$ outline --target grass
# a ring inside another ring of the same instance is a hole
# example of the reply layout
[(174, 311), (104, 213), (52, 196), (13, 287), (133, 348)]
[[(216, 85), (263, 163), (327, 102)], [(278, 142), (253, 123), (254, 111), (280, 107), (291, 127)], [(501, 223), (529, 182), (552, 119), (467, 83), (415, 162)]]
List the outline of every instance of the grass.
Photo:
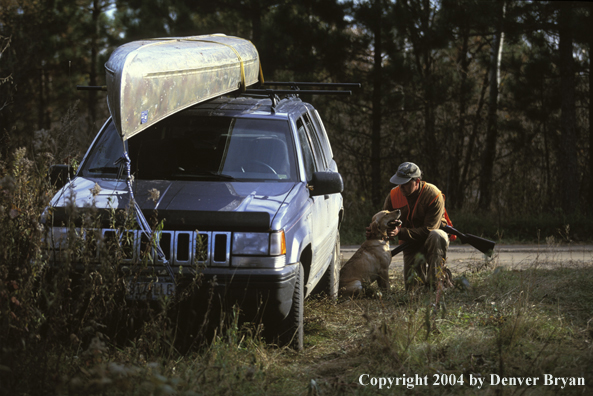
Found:
[[(584, 376), (587, 384), (593, 379), (588, 367), (592, 358), (590, 321), (593, 317), (593, 297), (586, 286), (593, 280), (590, 263), (555, 269), (539, 269), (535, 267), (520, 271), (498, 270), (465, 274), (473, 285), (469, 291), (450, 291), (445, 296), (446, 308), (433, 312), (434, 297), (430, 292), (407, 296), (401, 287), (402, 281), (400, 274), (392, 274), (397, 286), (389, 293), (383, 293), (381, 297), (346, 300), (336, 306), (335, 310), (322, 315), (332, 320), (326, 323), (326, 329), (335, 329), (327, 340), (336, 357), (331, 361), (312, 366), (323, 367), (320, 371), (314, 369), (311, 375), (335, 375), (322, 381), (326, 394), (334, 394), (336, 384), (341, 384), (338, 391), (353, 394), (380, 393), (380, 389), (356, 385), (361, 374), (366, 373), (376, 376), (428, 375), (431, 380), (435, 374), (465, 376), (466, 386), (442, 387), (431, 386), (417, 387), (415, 391), (427, 394), (440, 394), (444, 392), (473, 394), (477, 391), (467, 386), (469, 375), (487, 377), (491, 374), (501, 374), (508, 377), (527, 376), (543, 377), (543, 373), (559, 376)], [(520, 388), (506, 387), (499, 389), (507, 394), (526, 392), (536, 394), (557, 392), (557, 387)], [(577, 393), (584, 392), (583, 386), (563, 391)], [(482, 393), (497, 392), (496, 387), (487, 386)], [(316, 349), (321, 348), (322, 340), (316, 340)], [(339, 349), (332, 343), (339, 339)]]
[[(122, 348), (97, 331), (87, 344), (71, 340), (55, 343), (53, 348), (41, 351), (30, 351), (39, 361), (27, 363), (39, 371), (32, 373), (57, 394), (283, 394), (294, 395), (381, 394), (387, 390), (358, 384), (361, 373), (376, 377), (427, 376), (428, 385), (414, 386), (414, 392), (424, 394), (557, 394), (583, 394), (591, 391), (593, 355), (592, 340), (593, 296), (589, 290), (593, 280), (592, 263), (572, 263), (542, 268), (536, 264), (522, 270), (498, 269), (463, 273), (471, 283), (471, 289), (447, 291), (435, 312), (434, 307), (435, 295), (429, 292), (405, 294), (400, 273), (392, 271), (392, 289), (384, 293), (371, 286), (363, 297), (355, 299), (340, 299), (337, 304), (323, 298), (307, 299), (305, 325), (305, 350), (300, 353), (264, 344), (254, 328), (231, 317), (208, 345), (184, 354), (171, 350), (142, 345), (142, 337), (150, 338), (149, 334), (140, 335)], [(538, 385), (534, 387), (496, 386), (489, 385), (491, 373), (506, 377), (539, 377), (542, 384), (544, 373), (562, 377), (582, 377), (587, 385), (567, 387)], [(435, 375), (464, 380), (464, 385), (434, 386)], [(485, 386), (479, 390), (468, 385), (469, 376), (485, 378)], [(15, 391), (30, 392), (31, 383), (15, 383)], [(412, 391), (401, 385), (389, 391), (404, 394)], [(4, 363), (4, 371), (12, 371), (19, 362)], [(44, 367), (52, 368), (51, 372), (43, 372)]]
[[(285, 394), (290, 395), (358, 395), (391, 393), (452, 394), (582, 394), (591, 392), (593, 356), (593, 262), (541, 262), (536, 259), (520, 268), (493, 268), (494, 264), (476, 261), (455, 276), (466, 278), (472, 287), (449, 290), (438, 300), (432, 292), (405, 293), (401, 271), (391, 271), (392, 289), (382, 292), (372, 285), (357, 299), (341, 299), (336, 303), (324, 298), (308, 298), (305, 310), (305, 350), (300, 353), (264, 343), (258, 325), (240, 322), (237, 309), (220, 314), (211, 332), (183, 333), (191, 313), (179, 307), (182, 301), (165, 300), (158, 304), (128, 303), (122, 297), (124, 283), (117, 270), (117, 260), (105, 259), (98, 268), (89, 268), (76, 280), (68, 266), (53, 270), (43, 252), (43, 230), (38, 219), (53, 192), (44, 177), (48, 161), (27, 161), (25, 150), (18, 151), (10, 161), (0, 161), (0, 240), (4, 249), (0, 254), (0, 394), (115, 395)], [(409, 389), (408, 381), (391, 389), (359, 384), (363, 374), (364, 381), (381, 378), (426, 377), (428, 383)], [(492, 373), (506, 378), (540, 377), (538, 387), (490, 385)], [(71, 226), (66, 257), (85, 259), (86, 244)], [(584, 378), (585, 386), (542, 385), (544, 375)], [(432, 383), (437, 378), (455, 380), (458, 384), (437, 386)], [(469, 385), (470, 378), (486, 379), (482, 389)], [(125, 253), (114, 246), (108, 246), (114, 259)], [(198, 303), (210, 307), (207, 297)], [(197, 276), (195, 286), (203, 288)]]

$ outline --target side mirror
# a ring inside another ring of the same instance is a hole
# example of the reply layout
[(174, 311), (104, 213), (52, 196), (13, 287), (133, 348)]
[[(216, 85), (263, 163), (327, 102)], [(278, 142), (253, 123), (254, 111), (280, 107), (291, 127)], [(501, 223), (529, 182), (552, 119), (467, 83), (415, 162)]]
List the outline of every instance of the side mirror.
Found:
[(314, 172), (311, 180), (308, 184), (311, 196), (327, 195), (330, 194), (341, 193), (343, 190), (343, 182), (342, 178), (340, 174), (336, 172)]
[(66, 183), (74, 177), (74, 172), (73, 168), (69, 165), (61, 164), (56, 165), (51, 165), (49, 171), (49, 176), (51, 185), (55, 186), (57, 189), (61, 189)]

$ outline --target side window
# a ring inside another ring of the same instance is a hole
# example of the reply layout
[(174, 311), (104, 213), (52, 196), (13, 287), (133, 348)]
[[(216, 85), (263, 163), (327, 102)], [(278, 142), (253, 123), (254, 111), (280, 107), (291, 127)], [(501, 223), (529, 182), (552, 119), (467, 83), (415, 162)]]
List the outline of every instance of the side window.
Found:
[(316, 169), (315, 164), (313, 159), (313, 155), (312, 151), (303, 121), (299, 118), (296, 123), (297, 127), (299, 140), (304, 163), (304, 165), (307, 181), (310, 181)]
[(312, 143), (316, 161), (319, 169), (324, 171), (328, 166), (321, 144), (319, 140), (318, 133), (312, 123), (311, 119), (307, 113), (303, 114), (303, 118), (307, 127), (308, 132)]
[(311, 116), (314, 124), (317, 128), (326, 157), (327, 160), (331, 160), (333, 158), (333, 154), (327, 133), (319, 115), (316, 110), (311, 110)]

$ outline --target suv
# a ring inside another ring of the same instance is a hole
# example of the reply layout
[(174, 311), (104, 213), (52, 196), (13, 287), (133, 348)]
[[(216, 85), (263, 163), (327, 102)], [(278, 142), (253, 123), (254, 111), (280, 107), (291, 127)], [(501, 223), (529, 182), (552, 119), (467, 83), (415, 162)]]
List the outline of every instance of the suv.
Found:
[[(126, 297), (133, 300), (154, 299), (180, 291), (184, 279), (191, 279), (199, 270), (226, 302), (239, 302), (243, 312), (253, 316), (264, 307), (263, 320), (266, 328), (272, 329), (282, 343), (290, 343), (299, 350), (303, 345), (303, 300), (314, 290), (323, 290), (333, 298), (337, 297), (340, 265), (340, 247), (339, 228), (343, 214), (342, 179), (338, 171), (324, 126), (316, 110), (296, 97), (290, 97), (279, 101), (275, 98), (223, 97), (196, 105), (171, 116), (124, 142), (131, 162), (132, 186), (136, 202), (147, 218), (157, 215), (163, 226), (158, 232), (159, 244), (177, 279), (161, 276), (141, 282), (131, 281)], [(82, 161), (76, 175), (52, 200), (49, 221), (53, 241), (58, 241), (67, 231), (70, 202), (81, 208), (90, 204), (100, 210), (123, 209), (130, 207), (130, 196), (120, 159), (124, 153), (122, 140), (110, 118), (103, 126)], [(98, 243), (110, 237), (122, 244), (128, 239), (128, 255), (123, 259), (122, 267), (141, 258), (142, 232), (128, 229), (125, 237), (106, 222), (100, 231)], [(163, 275), (166, 263), (155, 255), (150, 264), (155, 273)], [(59, 249), (59, 242), (54, 242), (53, 249)]]

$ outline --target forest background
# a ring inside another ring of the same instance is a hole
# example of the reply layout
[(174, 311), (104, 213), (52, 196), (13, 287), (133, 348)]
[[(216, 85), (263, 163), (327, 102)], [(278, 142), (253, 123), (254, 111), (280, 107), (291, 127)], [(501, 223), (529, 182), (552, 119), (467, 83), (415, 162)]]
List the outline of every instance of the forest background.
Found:
[(30, 156), (49, 148), (56, 163), (79, 162), (90, 142), (108, 115), (105, 93), (76, 91), (76, 85), (105, 85), (103, 65), (117, 45), (144, 38), (223, 33), (250, 39), (258, 48), (266, 81), (361, 82), (362, 88), (349, 97), (303, 96), (303, 100), (313, 103), (323, 117), (345, 185), (346, 222), (342, 230), (344, 244), (364, 239), (364, 226), (381, 206), (391, 186), (388, 181), (401, 162), (412, 161), (421, 166), (425, 179), (443, 190), (453, 222), (460, 230), (504, 241), (532, 241), (554, 238), (579, 242), (592, 240), (593, 160), (591, 49), (593, 38), (593, 3), (557, 2), (454, 0), (341, 1), (337, 0), (230, 0), (208, 1), (179, 0), (0, 0), (0, 161), (11, 161), (17, 148), (26, 147)]

